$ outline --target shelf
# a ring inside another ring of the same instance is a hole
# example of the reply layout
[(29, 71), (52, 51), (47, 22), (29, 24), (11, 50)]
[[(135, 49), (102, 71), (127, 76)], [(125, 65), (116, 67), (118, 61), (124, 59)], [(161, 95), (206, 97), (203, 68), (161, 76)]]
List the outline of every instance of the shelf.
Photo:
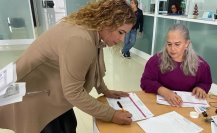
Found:
[(147, 12), (143, 12), (143, 15), (147, 16), (151, 16), (154, 17), (154, 13)]
[(8, 40), (4, 39), (6, 40), (0, 40), (0, 46), (4, 46), (15, 45), (23, 45), (30, 44), (36, 39), (6, 39)]
[(157, 15), (157, 17), (169, 19), (178, 20), (186, 21), (190, 22), (203, 23), (204, 24), (217, 25), (217, 21), (208, 21), (200, 19), (192, 19), (188, 18), (185, 16), (180, 15), (180, 16), (165, 15)]

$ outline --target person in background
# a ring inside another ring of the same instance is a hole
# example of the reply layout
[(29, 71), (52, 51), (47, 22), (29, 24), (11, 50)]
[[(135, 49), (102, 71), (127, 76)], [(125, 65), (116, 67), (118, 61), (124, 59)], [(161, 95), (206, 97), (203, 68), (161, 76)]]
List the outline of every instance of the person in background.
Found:
[(141, 78), (141, 87), (145, 92), (158, 94), (164, 97), (171, 105), (176, 106), (180, 106), (182, 103), (182, 99), (172, 91), (186, 91), (190, 92), (198, 98), (200, 99), (204, 99), (209, 91), (212, 83), (210, 68), (207, 62), (195, 53), (196, 52), (192, 49), (192, 45), (191, 43), (188, 29), (184, 25), (180, 24), (176, 24), (171, 26), (167, 34), (166, 42), (162, 51), (156, 54), (149, 59), (145, 67), (144, 72)]
[(176, 4), (172, 4), (171, 7), (171, 14), (175, 14), (173, 15), (178, 14), (178, 13), (177, 5)]
[(22, 82), (26, 82), (27, 93), (22, 102), (2, 107), (0, 107), (0, 119), (1, 117), (0, 127), (12, 129), (17, 133), (76, 133), (77, 120), (73, 110), (74, 106), (98, 119), (119, 124), (131, 124), (132, 121), (130, 112), (123, 112), (120, 110), (115, 110), (111, 107), (98, 101), (89, 94), (93, 87), (95, 87), (98, 93), (103, 93), (106, 97), (117, 98), (128, 96), (128, 93), (120, 91), (109, 90), (105, 84), (103, 78), (105, 70), (103, 55), (103, 47), (107, 46), (111, 47), (123, 41), (126, 33), (130, 31), (136, 21), (135, 15), (131, 7), (127, 4), (125, 0), (101, 0), (97, 2), (89, 4), (78, 11), (64, 18), (60, 22), (37, 38), (33, 43), (16, 62), (17, 81)]
[(137, 33), (137, 29), (139, 29), (140, 36), (141, 34), (142, 36), (143, 28), (143, 12), (142, 10), (138, 8), (138, 1), (136, 0), (130, 0), (130, 4), (135, 14), (136, 18), (137, 18), (136, 23), (132, 28), (129, 33), (126, 34), (124, 41), (124, 45), (122, 50), (121, 51), (122, 56), (128, 58), (132, 57), (131, 56), (130, 53), (130, 49), (135, 45)]

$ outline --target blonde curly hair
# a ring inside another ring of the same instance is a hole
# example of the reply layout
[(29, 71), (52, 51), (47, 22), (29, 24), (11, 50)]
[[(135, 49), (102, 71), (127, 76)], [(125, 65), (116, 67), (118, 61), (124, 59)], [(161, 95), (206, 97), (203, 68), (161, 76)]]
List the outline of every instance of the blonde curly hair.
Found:
[(63, 18), (63, 21), (79, 25), (84, 26), (89, 29), (91, 30), (95, 30), (99, 31), (106, 27), (108, 27), (112, 29), (110, 30), (115, 30), (116, 29), (124, 24), (132, 24), (134, 25), (136, 21), (136, 18), (134, 13), (130, 6), (126, 1), (127, 0), (101, 0), (99, 1), (94, 3), (90, 3), (86, 6), (82, 8), (77, 12), (70, 14), (70, 15)]

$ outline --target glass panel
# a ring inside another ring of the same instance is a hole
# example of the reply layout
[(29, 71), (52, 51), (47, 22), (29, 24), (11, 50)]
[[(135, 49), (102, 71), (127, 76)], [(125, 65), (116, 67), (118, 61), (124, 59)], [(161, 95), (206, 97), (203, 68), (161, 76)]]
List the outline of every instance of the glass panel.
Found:
[[(34, 33), (32, 21), (32, 15), (31, 13), (29, 0), (0, 0), (0, 40), (5, 40), (15, 39), (33, 39), (34, 37)], [(0, 46), (2, 42), (0, 41)]]
[(97, 1), (95, 0), (66, 0), (66, 4), (67, 14), (68, 15), (73, 12), (76, 11), (87, 4), (87, 3), (93, 1)]
[(156, 37), (154, 48), (154, 52), (153, 54), (161, 50), (164, 44), (167, 31), (171, 25), (175, 23), (175, 20), (161, 18), (157, 18), (156, 31), (156, 35), (155, 39)]
[(153, 27), (154, 17), (152, 16), (144, 16), (143, 32), (143, 34), (142, 38), (139, 38), (139, 36), (137, 36), (136, 44), (134, 46), (135, 48), (140, 50), (151, 55), (152, 42), (153, 32)]
[(138, 0), (139, 4), (138, 7), (142, 10), (144, 11), (142, 12), (150, 12), (150, 8), (151, 0)]
[(211, 25), (202, 24), (196, 23), (192, 23), (192, 22), (188, 24), (190, 32), (191, 38), (195, 51), (206, 60), (209, 64), (210, 65), (212, 74), (213, 82), (217, 83), (217, 74), (216, 76), (217, 70), (217, 63), (215, 58), (213, 57), (217, 57), (217, 44), (216, 46), (217, 38), (216, 39), (217, 31), (217, 26)]

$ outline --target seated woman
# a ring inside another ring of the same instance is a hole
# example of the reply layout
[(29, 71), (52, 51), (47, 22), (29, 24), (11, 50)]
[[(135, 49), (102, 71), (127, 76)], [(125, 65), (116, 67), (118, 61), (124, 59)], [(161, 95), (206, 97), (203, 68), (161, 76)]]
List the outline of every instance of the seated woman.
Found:
[(182, 103), (182, 99), (172, 91), (186, 91), (190, 92), (198, 98), (200, 99), (204, 99), (209, 91), (212, 83), (210, 68), (207, 62), (195, 53), (192, 47), (188, 30), (185, 26), (180, 24), (176, 24), (171, 27), (168, 32), (166, 42), (162, 51), (156, 54), (149, 59), (145, 67), (145, 69), (141, 79), (141, 87), (145, 92), (158, 94), (164, 97), (171, 105), (176, 106), (180, 106)]

